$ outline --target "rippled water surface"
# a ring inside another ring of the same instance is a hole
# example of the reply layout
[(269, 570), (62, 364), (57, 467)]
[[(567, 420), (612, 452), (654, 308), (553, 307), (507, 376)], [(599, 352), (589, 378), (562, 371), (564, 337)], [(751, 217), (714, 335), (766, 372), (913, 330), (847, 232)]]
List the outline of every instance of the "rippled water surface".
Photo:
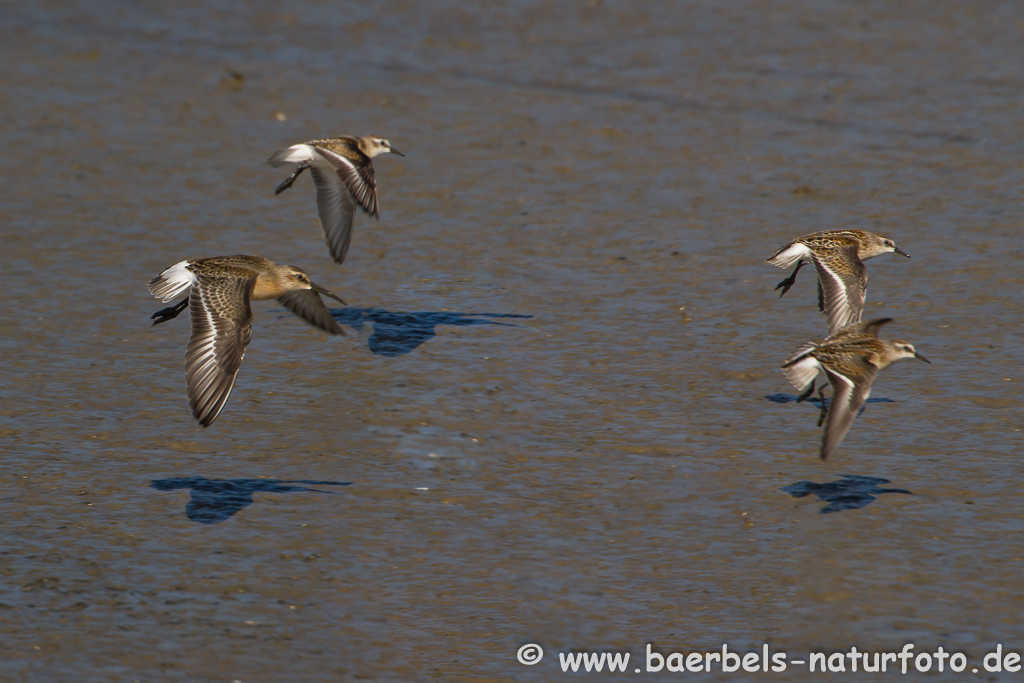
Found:
[[(674, 651), (771, 648), (789, 652), (947, 648), (979, 659), (997, 643), (1024, 651), (1024, 505), (1020, 494), (1022, 403), (1024, 9), (1016, 3), (691, 2), (205, 2), (130, 4), (105, 1), (8, 4), (0, 24), (4, 275), (2, 404), (0, 678), (13, 681), (559, 681), (557, 651)], [(886, 334), (910, 339), (934, 364), (900, 363), (881, 373), (871, 402), (832, 462), (817, 460), (816, 406), (797, 403), (777, 365), (799, 344), (824, 332), (810, 272), (780, 301), (771, 289), (785, 274), (762, 262), (791, 237), (837, 227), (882, 230), (914, 257), (872, 260), (866, 315), (895, 317)], [(181, 372), (188, 318), (151, 328), (147, 280), (182, 258), (251, 252), (300, 267), (345, 298), (346, 338), (328, 338), (272, 302), (254, 304), (255, 333), (231, 399), (216, 425), (201, 431), (189, 416)], [(349, 261), (333, 265), (320, 235), (309, 178), (275, 198), (282, 174), (262, 164), (275, 149), (306, 138), (379, 132), (408, 156), (377, 159), (381, 221), (358, 219)], [(548, 656), (533, 668), (515, 662), (518, 647), (540, 643)], [(855, 503), (822, 515), (838, 492)], [(804, 680), (794, 668), (774, 680)]]

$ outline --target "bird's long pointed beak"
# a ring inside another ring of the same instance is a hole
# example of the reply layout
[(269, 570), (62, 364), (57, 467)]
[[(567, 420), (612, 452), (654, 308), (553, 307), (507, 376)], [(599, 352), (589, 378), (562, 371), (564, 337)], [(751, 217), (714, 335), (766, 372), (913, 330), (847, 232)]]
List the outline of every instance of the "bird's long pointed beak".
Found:
[(930, 361), (926, 358), (920, 354), (915, 352), (914, 357), (919, 360), (920, 360), (929, 364), (931, 364), (931, 361)]
[(348, 305), (345, 301), (330, 291), (315, 283), (311, 283), (311, 289), (316, 292), (320, 294), (331, 298), (343, 304), (344, 305)]
[(894, 252), (905, 257), (909, 259), (911, 258), (910, 255), (898, 247), (894, 247)]
[(403, 157), (407, 156), (406, 155), (400, 151), (395, 148), (391, 147), (393, 148), (390, 148), (390, 153)]

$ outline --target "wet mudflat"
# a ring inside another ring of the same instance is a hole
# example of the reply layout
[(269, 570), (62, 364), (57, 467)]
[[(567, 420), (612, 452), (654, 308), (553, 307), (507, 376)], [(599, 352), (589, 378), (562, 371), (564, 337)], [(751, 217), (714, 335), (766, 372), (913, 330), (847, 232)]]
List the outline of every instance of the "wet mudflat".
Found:
[[(2, 407), (0, 677), (14, 681), (119, 681), (558, 680), (557, 651), (730, 648), (787, 651), (946, 649), (966, 652), (974, 666), (997, 643), (1024, 651), (1021, 346), (1024, 11), (1013, 4), (909, 2), (890, 7), (840, 3), (418, 3), (399, 0), (369, 5), (233, 3), (131, 7), (109, 2), (11, 6), (2, 21), (0, 101), (6, 116), (0, 209), (4, 272)], [(914, 257), (871, 260), (866, 315), (896, 318), (885, 334), (909, 339), (935, 364), (899, 363), (880, 374), (867, 408), (832, 462), (817, 461), (816, 405), (796, 402), (777, 365), (799, 344), (824, 332), (808, 271), (782, 301), (771, 290), (785, 274), (762, 261), (799, 234), (842, 227), (884, 231)], [(254, 304), (255, 331), (232, 397), (216, 425), (200, 431), (187, 410), (181, 364), (189, 329), (186, 316), (152, 329), (146, 281), (177, 260), (249, 252), (301, 267), (349, 302), (336, 313), (350, 335), (329, 339), (272, 302)], [(334, 266), (321, 239), (308, 178), (274, 198), (281, 175), (262, 164), (275, 148), (337, 133), (383, 134), (408, 156), (377, 161), (382, 220), (358, 219), (348, 262)], [(891, 494), (827, 515), (818, 496), (793, 497), (784, 487), (831, 491), (873, 477)], [(528, 669), (514, 659), (526, 642), (543, 644), (546, 660)], [(797, 668), (775, 679), (803, 680)]]

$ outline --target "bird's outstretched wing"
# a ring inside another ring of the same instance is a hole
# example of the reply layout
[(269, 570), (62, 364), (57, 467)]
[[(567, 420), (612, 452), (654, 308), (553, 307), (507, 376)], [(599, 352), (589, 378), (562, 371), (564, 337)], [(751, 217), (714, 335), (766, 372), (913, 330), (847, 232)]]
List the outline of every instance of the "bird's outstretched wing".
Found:
[(849, 325), (860, 321), (866, 293), (867, 277), (866, 268), (859, 258), (856, 245), (850, 245), (814, 255), (814, 264), (817, 272), (820, 289), (819, 294), (819, 304), (826, 316), (830, 335)]
[(331, 334), (344, 334), (343, 330), (339, 323), (335, 320), (318, 293), (311, 290), (296, 290), (279, 297), (278, 301), (295, 314), (309, 323)]
[(207, 427), (215, 421), (222, 410), (231, 392), (247, 346), (252, 336), (252, 317), (250, 298), (258, 274), (253, 272), (245, 276), (235, 277), (216, 277), (197, 275), (197, 282), (193, 285), (189, 301), (192, 332), (186, 351), (185, 362), (187, 393), (194, 417), (202, 427)]
[(821, 444), (820, 457), (825, 461), (837, 449), (850, 429), (858, 413), (870, 394), (872, 384), (878, 372), (878, 368), (865, 360), (863, 356), (856, 354), (843, 354), (847, 356), (841, 362), (823, 366), (833, 390)]

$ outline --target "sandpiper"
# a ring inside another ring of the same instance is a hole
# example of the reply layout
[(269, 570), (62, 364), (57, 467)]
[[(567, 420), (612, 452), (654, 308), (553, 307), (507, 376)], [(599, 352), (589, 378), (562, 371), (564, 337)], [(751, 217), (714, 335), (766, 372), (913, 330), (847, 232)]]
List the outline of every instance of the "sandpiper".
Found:
[(304, 271), (294, 266), (277, 264), (259, 256), (238, 255), (182, 261), (168, 268), (148, 283), (148, 290), (164, 303), (182, 294), (187, 294), (184, 300), (153, 315), (154, 325), (173, 319), (188, 305), (190, 312), (192, 331), (185, 357), (187, 392), (194, 417), (202, 427), (207, 427), (215, 421), (228, 399), (252, 332), (251, 300), (275, 299), (307, 322), (331, 334), (343, 334), (343, 330), (320, 298), (322, 294), (344, 303), (339, 297), (311, 281)]
[(840, 230), (815, 233), (801, 237), (780, 249), (765, 262), (785, 269), (796, 263), (795, 270), (775, 287), (781, 289), (780, 298), (794, 285), (798, 271), (808, 263), (813, 263), (818, 274), (818, 307), (827, 317), (830, 334), (861, 320), (867, 282), (867, 271), (863, 262), (885, 253), (894, 252), (909, 258), (908, 254), (895, 245), (892, 239), (882, 234), (857, 230)]
[(352, 225), (356, 204), (372, 218), (379, 218), (375, 176), (372, 159), (380, 154), (389, 152), (401, 156), (406, 156), (391, 146), (388, 140), (380, 136), (372, 135), (363, 137), (346, 136), (313, 140), (292, 146), (274, 153), (266, 162), (273, 167), (294, 167), (292, 174), (275, 189), (275, 195), (289, 189), (303, 170), (310, 169), (316, 187), (318, 211), (328, 247), (336, 263), (343, 263), (350, 245)]
[(878, 372), (899, 359), (916, 358), (930, 364), (926, 358), (919, 354), (909, 342), (900, 339), (882, 340), (878, 338), (878, 330), (884, 325), (891, 322), (893, 318), (880, 318), (848, 326), (820, 342), (807, 342), (783, 363), (782, 368), (788, 380), (798, 389), (810, 388), (799, 398), (806, 398), (814, 390), (814, 382), (819, 372), (824, 372), (832, 388), (832, 398), (827, 409), (823, 395), (824, 385), (818, 390), (822, 405), (818, 426), (827, 418), (820, 449), (820, 458), (825, 460), (832, 454), (842, 441), (870, 393), (872, 384)]

